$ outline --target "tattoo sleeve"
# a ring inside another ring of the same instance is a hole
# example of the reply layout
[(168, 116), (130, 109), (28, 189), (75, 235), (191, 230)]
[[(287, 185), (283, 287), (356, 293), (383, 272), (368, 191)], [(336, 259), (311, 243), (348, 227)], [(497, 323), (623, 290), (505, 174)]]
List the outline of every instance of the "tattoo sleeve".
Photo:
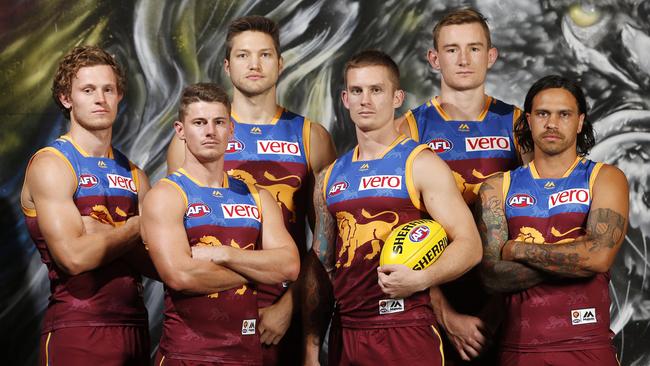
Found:
[(494, 180), (488, 180), (482, 184), (479, 193), (479, 200), (474, 207), (474, 212), (482, 242), (484, 254), (479, 268), (484, 286), (491, 292), (516, 292), (533, 286), (543, 281), (546, 277), (543, 272), (524, 264), (512, 261), (506, 261), (501, 259), (501, 251), (508, 238), (508, 228), (499, 189), (492, 186)]
[(606, 208), (599, 208), (590, 212), (587, 222), (586, 236), (573, 242), (547, 245), (531, 244), (519, 242), (515, 243), (513, 255), (517, 261), (556, 275), (567, 277), (588, 277), (600, 272), (604, 272), (608, 270), (621, 242), (624, 236), (626, 227), (626, 220), (619, 212)]

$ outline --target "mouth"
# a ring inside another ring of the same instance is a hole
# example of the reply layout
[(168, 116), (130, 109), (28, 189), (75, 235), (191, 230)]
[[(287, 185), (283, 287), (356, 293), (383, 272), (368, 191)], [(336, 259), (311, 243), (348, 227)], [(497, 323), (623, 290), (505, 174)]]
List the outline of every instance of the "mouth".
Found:
[(247, 79), (256, 81), (264, 78), (264, 76), (260, 74), (250, 74), (252, 75), (247, 75), (246, 78)]
[(541, 139), (553, 141), (560, 140), (564, 137), (562, 135), (556, 134), (548, 133), (550, 134), (543, 134), (541, 137), (543, 138)]
[(363, 110), (365, 111), (360, 111), (358, 114), (363, 117), (369, 117), (374, 115), (376, 113), (373, 111)]
[(105, 109), (98, 109), (100, 110), (95, 110), (91, 112), (94, 114), (105, 114), (109, 113), (109, 111)]

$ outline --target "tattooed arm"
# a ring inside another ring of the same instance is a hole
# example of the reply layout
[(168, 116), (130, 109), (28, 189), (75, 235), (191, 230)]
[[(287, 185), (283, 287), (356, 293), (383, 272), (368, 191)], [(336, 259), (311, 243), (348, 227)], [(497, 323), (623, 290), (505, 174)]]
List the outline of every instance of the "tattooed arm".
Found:
[(543, 281), (546, 275), (542, 272), (525, 264), (515, 262), (501, 258), (501, 251), (508, 238), (508, 228), (504, 211), (502, 187), (503, 174), (498, 174), (487, 180), (481, 186), (479, 192), (479, 199), (475, 205), (475, 217), (483, 245), (483, 257), (479, 268), (484, 286), (491, 292), (514, 292), (529, 288)]
[(547, 245), (541, 245), (510, 241), (504, 246), (502, 254), (504, 259), (509, 259), (532, 266), (538, 269), (557, 275), (568, 277), (588, 277), (598, 273), (607, 272), (612, 264), (624, 238), (627, 227), (629, 197), (627, 180), (622, 172), (614, 166), (604, 165), (600, 171), (594, 184), (591, 208), (587, 221), (586, 235), (571, 243)]
[(320, 346), (332, 313), (334, 302), (331, 283), (328, 277), (333, 273), (336, 235), (336, 222), (328, 210), (323, 192), (325, 175), (328, 169), (323, 169), (317, 177), (314, 189), (314, 210), (316, 218), (312, 251), (306, 258), (300, 280), (301, 290), (302, 315), (305, 338), (305, 365), (317, 365)]

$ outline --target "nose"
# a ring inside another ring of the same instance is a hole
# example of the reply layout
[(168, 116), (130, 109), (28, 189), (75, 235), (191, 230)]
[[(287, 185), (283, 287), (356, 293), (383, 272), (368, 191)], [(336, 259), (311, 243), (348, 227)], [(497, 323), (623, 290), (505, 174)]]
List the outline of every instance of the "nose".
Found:
[(258, 70), (260, 65), (259, 58), (257, 55), (252, 55), (248, 58), (249, 62), (249, 69), (254, 70)]
[(469, 55), (469, 51), (467, 50), (459, 49), (458, 54), (458, 64), (462, 66), (466, 66), (469, 65), (470, 61), (468, 55)]
[(96, 103), (99, 104), (104, 104), (106, 100), (105, 92), (103, 90), (99, 89), (100, 90), (97, 90), (95, 94), (96, 96)]
[(559, 117), (558, 113), (550, 113), (550, 114), (546, 121), (545, 127), (548, 129), (556, 129), (558, 125), (559, 121)]
[(213, 123), (208, 122), (206, 125), (205, 130), (204, 129), (206, 136), (214, 136), (216, 133), (216, 125)]
[(371, 104), (370, 91), (368, 90), (364, 90), (362, 93), (361, 104), (362, 106), (366, 106)]

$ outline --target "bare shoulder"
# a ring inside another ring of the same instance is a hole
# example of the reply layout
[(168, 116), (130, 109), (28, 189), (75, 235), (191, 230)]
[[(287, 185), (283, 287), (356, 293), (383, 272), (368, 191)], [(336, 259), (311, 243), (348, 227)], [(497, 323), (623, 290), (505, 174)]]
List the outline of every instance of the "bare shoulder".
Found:
[(600, 190), (604, 189), (609, 190), (624, 190), (627, 192), (628, 188), (628, 184), (627, 179), (624, 173), (616, 166), (607, 164), (603, 164), (599, 171), (594, 184), (594, 190)]
[(319, 123), (311, 122), (310, 125), (310, 161), (311, 169), (316, 173), (320, 171), (336, 158), (336, 151), (331, 137), (328, 131)]
[(427, 148), (421, 150), (414, 159), (413, 165), (414, 172), (422, 171), (428, 174), (433, 174), (444, 171), (446, 172), (450, 172), (448, 165), (434, 152), (431, 149)]
[(479, 191), (479, 195), (482, 193), (489, 193), (492, 191), (500, 192), (502, 187), (505, 173), (503, 172), (499, 172), (489, 177), (489, 178), (482, 182)]
[(185, 199), (179, 187), (169, 180), (163, 179), (159, 181), (149, 190), (144, 199), (143, 206), (143, 215), (148, 216), (156, 215), (162, 213), (176, 214), (185, 211)]
[(36, 154), (33, 158), (28, 168), (26, 175), (26, 185), (32, 194), (41, 190), (44, 193), (64, 193), (70, 196), (71, 200), (76, 187), (76, 177), (71, 165), (61, 157), (50, 151), (43, 151)]

